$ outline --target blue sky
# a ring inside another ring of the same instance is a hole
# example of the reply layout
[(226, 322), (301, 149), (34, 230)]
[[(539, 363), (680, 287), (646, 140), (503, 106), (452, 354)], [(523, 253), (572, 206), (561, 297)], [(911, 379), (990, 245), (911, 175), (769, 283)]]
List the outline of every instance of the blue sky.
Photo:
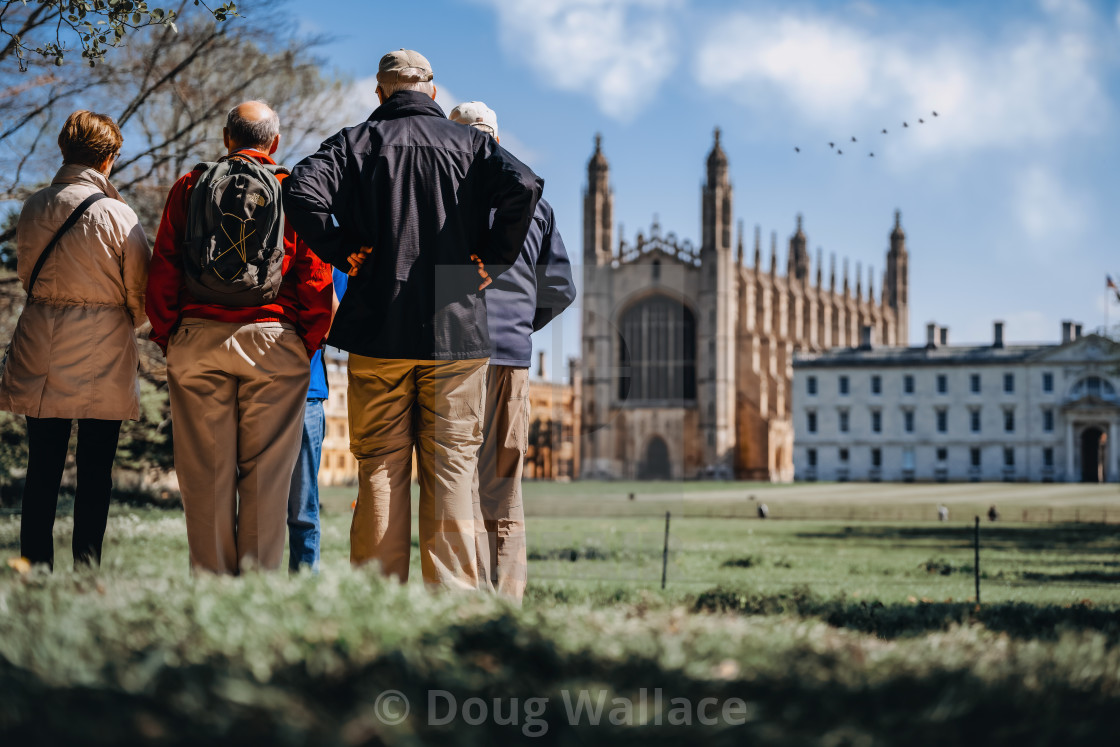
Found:
[[(911, 342), (924, 340), (924, 325), (931, 320), (950, 327), (951, 342), (987, 342), (993, 319), (1006, 320), (1009, 341), (1054, 341), (1067, 317), (1097, 328), (1105, 319), (1105, 273), (1120, 274), (1117, 233), (1120, 75), (1120, 9), (1116, 1), (1032, 0), (969, 2), (722, 2), (718, 0), (435, 0), (422, 4), (320, 0), (290, 4), (304, 29), (334, 37), (322, 52), (330, 64), (354, 79), (353, 108), (338, 114), (339, 126), (357, 121), (375, 105), (373, 74), (381, 53), (400, 47), (417, 49), (430, 58), (445, 109), (461, 100), (482, 99), (498, 112), (503, 143), (541, 174), (574, 262), (582, 256), (581, 197), (595, 132), (602, 132), (616, 199), (616, 219), (629, 241), (658, 214), (662, 228), (699, 243), (700, 183), (714, 127), (721, 127), (735, 191), (735, 218), (764, 232), (778, 231), (780, 266), (800, 211), (813, 258), (817, 249), (875, 270), (877, 294), (894, 210), (901, 209), (911, 255)], [(574, 309), (536, 341), (553, 352), (555, 376), (564, 375), (559, 357), (578, 354), (578, 311)], [(828, 141), (851, 144), (840, 157), (828, 148)], [(1111, 304), (1111, 321), (1120, 323), (1120, 304)]]

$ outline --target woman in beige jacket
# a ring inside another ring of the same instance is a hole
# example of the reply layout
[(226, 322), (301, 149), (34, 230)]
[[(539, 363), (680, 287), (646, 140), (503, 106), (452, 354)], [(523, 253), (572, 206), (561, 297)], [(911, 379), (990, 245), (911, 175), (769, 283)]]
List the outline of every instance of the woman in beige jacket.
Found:
[[(81, 110), (69, 116), (58, 139), (64, 160), (51, 185), (27, 199), (17, 223), (17, 269), (28, 297), (14, 333), (0, 385), (0, 408), (27, 416), (29, 458), (22, 508), (21, 554), (31, 562), (53, 566), (53, 523), (73, 419), (78, 419), (77, 468), (73, 546), (75, 564), (99, 564), (112, 484), (111, 472), (122, 420), (139, 418), (138, 351), (133, 330), (145, 322), (144, 297), (151, 250), (136, 215), (106, 178), (123, 144), (120, 130), (109, 116)], [(97, 192), (111, 198), (94, 201), (58, 239), (33, 282), (32, 274), (44, 250), (79, 206)]]

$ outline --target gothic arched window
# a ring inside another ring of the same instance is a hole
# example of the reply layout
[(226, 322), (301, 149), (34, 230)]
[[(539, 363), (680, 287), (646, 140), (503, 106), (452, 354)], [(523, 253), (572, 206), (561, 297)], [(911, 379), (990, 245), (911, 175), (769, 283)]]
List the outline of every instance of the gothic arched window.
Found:
[(634, 402), (695, 400), (696, 395), (696, 325), (692, 312), (680, 303), (663, 296), (654, 296), (629, 308), (621, 317), (619, 398)]

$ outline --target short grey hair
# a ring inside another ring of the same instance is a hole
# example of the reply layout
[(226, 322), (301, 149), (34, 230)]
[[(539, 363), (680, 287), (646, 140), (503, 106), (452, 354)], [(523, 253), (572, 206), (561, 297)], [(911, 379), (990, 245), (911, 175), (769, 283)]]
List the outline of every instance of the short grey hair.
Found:
[[(242, 102), (229, 111), (227, 115), (226, 126), (231, 141), (243, 147), (266, 147), (270, 145), (275, 137), (280, 134), (280, 127), (278, 115), (267, 102), (261, 99), (256, 99), (249, 102)], [(256, 103), (265, 107), (269, 113), (265, 118), (253, 120), (243, 117), (239, 112), (240, 107), (246, 103)]]
[(421, 80), (421, 76), (410, 76), (402, 71), (383, 76), (379, 72), (376, 79), (386, 98), (399, 91), (410, 90), (419, 91), (432, 97), (435, 88), (430, 80)]

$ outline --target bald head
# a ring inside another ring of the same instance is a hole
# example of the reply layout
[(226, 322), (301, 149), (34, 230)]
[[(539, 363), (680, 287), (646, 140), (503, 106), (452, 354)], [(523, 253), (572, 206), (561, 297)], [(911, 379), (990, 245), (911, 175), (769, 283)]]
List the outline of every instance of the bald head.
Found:
[(230, 152), (244, 148), (252, 148), (272, 154), (278, 146), (280, 137), (278, 115), (262, 100), (251, 100), (240, 104), (229, 111), (224, 132), (225, 143)]

